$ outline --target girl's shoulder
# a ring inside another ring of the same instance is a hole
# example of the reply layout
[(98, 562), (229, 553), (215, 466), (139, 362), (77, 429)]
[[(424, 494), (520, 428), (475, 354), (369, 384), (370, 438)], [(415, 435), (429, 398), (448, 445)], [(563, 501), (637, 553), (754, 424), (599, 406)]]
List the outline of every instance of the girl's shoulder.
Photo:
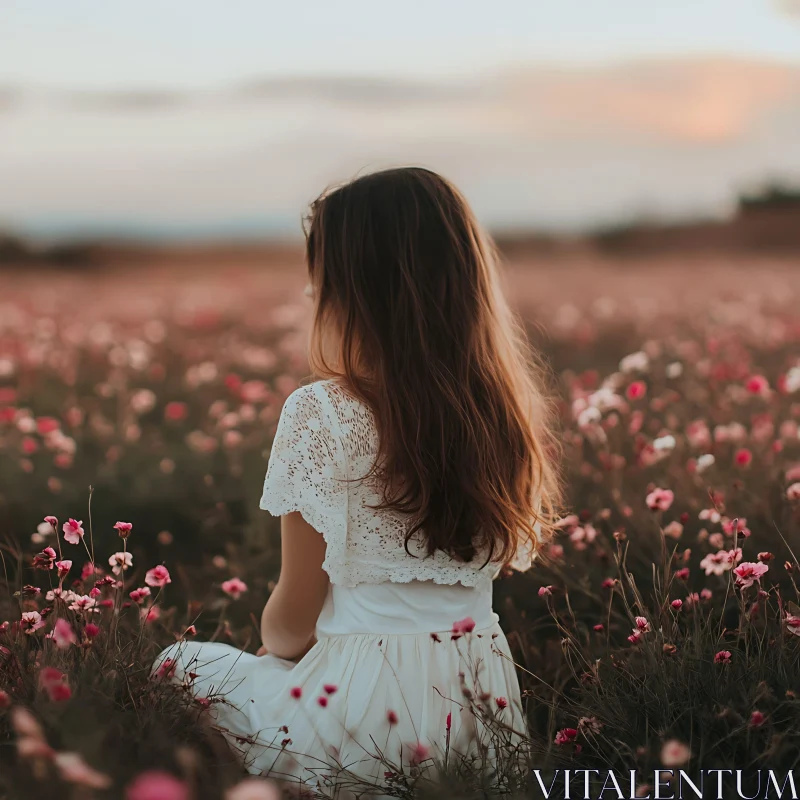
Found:
[(296, 419), (312, 417), (316, 420), (315, 424), (323, 424), (334, 432), (346, 438), (354, 434), (359, 437), (367, 435), (374, 429), (374, 417), (368, 406), (351, 392), (340, 380), (333, 378), (317, 380), (303, 385), (294, 390), (287, 398), (281, 415)]

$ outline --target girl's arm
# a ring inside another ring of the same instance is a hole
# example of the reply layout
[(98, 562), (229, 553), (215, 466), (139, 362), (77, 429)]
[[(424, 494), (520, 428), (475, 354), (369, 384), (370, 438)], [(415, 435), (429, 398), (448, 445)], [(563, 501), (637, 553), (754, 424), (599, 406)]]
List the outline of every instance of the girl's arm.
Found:
[(261, 635), (265, 650), (278, 657), (290, 660), (296, 658), (305, 652), (315, 632), (316, 624), (328, 592), (329, 580), (322, 567), (326, 551), (326, 545), (322, 535), (309, 525), (298, 511), (281, 516), (281, 535), (282, 549), (280, 577), (263, 610), (261, 621)]

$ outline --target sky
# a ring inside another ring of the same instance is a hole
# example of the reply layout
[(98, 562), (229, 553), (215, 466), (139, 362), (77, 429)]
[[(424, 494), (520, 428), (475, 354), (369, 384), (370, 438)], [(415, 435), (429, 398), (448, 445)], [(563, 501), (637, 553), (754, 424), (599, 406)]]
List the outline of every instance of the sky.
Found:
[(616, 61), (646, 56), (709, 53), (800, 61), (800, 2), (796, 0), (406, 0), (401, 3), (370, 0), (142, 0), (34, 0), (4, 0), (0, 6), (0, 85), (100, 89), (127, 88), (210, 88), (261, 77), (306, 74), (348, 74), (456, 77), (531, 61), (579, 63)]
[(300, 234), (298, 219), (322, 188), (367, 170), (410, 163), (425, 165), (455, 179), (487, 226), (575, 230), (645, 216), (674, 219), (727, 213), (740, 191), (772, 179), (800, 182), (800, 0), (406, 0), (402, 3), (371, 0), (68, 0), (0, 0), (0, 227), (43, 236), (125, 231), (244, 236), (270, 232)]

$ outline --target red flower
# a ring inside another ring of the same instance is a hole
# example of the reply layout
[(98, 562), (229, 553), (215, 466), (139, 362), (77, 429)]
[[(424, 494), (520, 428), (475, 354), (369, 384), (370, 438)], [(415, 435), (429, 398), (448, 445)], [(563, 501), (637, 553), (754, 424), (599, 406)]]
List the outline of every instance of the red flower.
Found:
[(740, 467), (746, 467), (750, 465), (753, 459), (752, 452), (746, 448), (741, 448), (736, 453), (734, 457), (735, 464)]
[(302, 695), (302, 690), (300, 686), (295, 686), (290, 689), (290, 696), (294, 699), (299, 700)]
[(387, 710), (387, 722), (391, 725), (396, 725), (398, 722), (398, 715), (392, 710)]
[(324, 694), (317, 699), (317, 704), (323, 708), (327, 707), (328, 703), (328, 699)]
[(731, 655), (730, 651), (719, 651), (714, 658), (714, 663), (719, 664), (728, 664), (731, 660)]
[(499, 710), (505, 709), (508, 705), (508, 700), (504, 697), (498, 697), (494, 699)]
[(760, 727), (764, 722), (766, 718), (764, 714), (758, 710), (754, 710), (751, 715), (749, 723), (751, 727)]
[(640, 399), (645, 396), (647, 389), (646, 384), (642, 381), (634, 381), (626, 388), (626, 396), (630, 401), (634, 401)]
[(188, 408), (186, 403), (174, 401), (167, 404), (164, 411), (165, 420), (176, 422), (181, 421), (188, 416)]
[(553, 742), (557, 745), (561, 746), (574, 743), (577, 737), (578, 733), (577, 729), (571, 728), (565, 728), (558, 731)]
[(337, 691), (338, 687), (333, 684), (323, 684), (323, 688), (326, 694), (333, 695)]

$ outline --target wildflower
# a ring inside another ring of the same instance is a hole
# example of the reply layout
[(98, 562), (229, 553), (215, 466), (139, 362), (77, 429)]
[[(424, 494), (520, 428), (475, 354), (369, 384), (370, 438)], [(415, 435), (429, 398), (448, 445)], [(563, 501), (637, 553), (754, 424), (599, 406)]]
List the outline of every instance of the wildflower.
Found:
[(34, 569), (51, 570), (53, 569), (57, 555), (55, 551), (52, 547), (46, 547), (34, 557), (32, 565)]
[(599, 733), (603, 726), (603, 724), (596, 717), (592, 716), (593, 717), (583, 717), (579, 719), (578, 726), (578, 731), (588, 731), (594, 734)]
[(90, 639), (94, 639), (100, 632), (99, 626), (90, 622), (85, 625), (84, 630), (85, 635)]
[(248, 589), (247, 585), (240, 579), (237, 576), (221, 583), (222, 591), (235, 600), (239, 598), (241, 594), (247, 591)]
[(649, 358), (647, 354), (641, 350), (624, 357), (619, 364), (619, 368), (621, 372), (626, 373), (637, 371), (643, 372), (648, 370), (649, 362)]
[(578, 734), (578, 730), (574, 728), (565, 728), (558, 731), (553, 742), (557, 745), (562, 746), (575, 742)]
[(686, 764), (691, 759), (691, 752), (686, 744), (674, 739), (664, 742), (661, 752), (661, 762), (664, 767), (678, 767)]
[(671, 521), (668, 525), (664, 527), (663, 531), (665, 535), (671, 538), (676, 539), (680, 538), (683, 532), (684, 528), (680, 522), (676, 521)]
[(396, 725), (398, 722), (398, 716), (395, 711), (391, 710), (387, 710), (387, 721), (390, 726)]
[(499, 710), (504, 710), (508, 705), (508, 700), (504, 697), (498, 697), (494, 699)]
[(171, 774), (160, 770), (150, 770), (138, 775), (126, 788), (125, 800), (175, 800), (189, 800), (190, 794), (187, 784)]
[(472, 632), (475, 627), (475, 622), (470, 616), (462, 620), (454, 622), (452, 628), (452, 633), (457, 634), (464, 634)]
[(690, 571), (688, 567), (684, 567), (675, 571), (675, 577), (680, 580), (686, 581), (689, 577)]
[(95, 598), (87, 595), (79, 596), (81, 595), (75, 595), (68, 608), (73, 611), (88, 611), (93, 609), (96, 607), (97, 603)]
[(617, 583), (617, 579), (611, 578), (607, 578), (603, 580), (601, 586), (605, 589), (612, 589)]
[(754, 582), (759, 582), (761, 577), (767, 572), (769, 568), (766, 564), (758, 562), (743, 562), (733, 570), (736, 576), (736, 584), (743, 589), (752, 586)]
[(787, 612), (784, 621), (788, 633), (798, 636), (800, 636), (800, 616), (793, 615)]
[(151, 589), (147, 586), (146, 586), (132, 590), (129, 594), (130, 598), (137, 604), (141, 604), (144, 602), (145, 598), (151, 595)]
[(602, 624), (595, 624), (592, 629), (596, 632), (600, 632), (604, 631), (604, 625)]
[(294, 699), (299, 700), (302, 695), (302, 690), (300, 686), (295, 686), (290, 689), (290, 696)]
[(538, 594), (539, 597), (548, 596), (552, 595), (552, 585), (547, 586), (539, 587)]
[(679, 599), (676, 599), (671, 602), (672, 609), (679, 610), (682, 608), (683, 602), (683, 601)]
[(140, 610), (140, 614), (144, 623), (149, 623), (159, 619), (161, 613), (159, 608), (156, 604)]
[(69, 622), (62, 618), (56, 620), (52, 633), (49, 635), (53, 640), (59, 649), (67, 649), (69, 646), (77, 643), (77, 638), (73, 629)]
[(788, 500), (793, 502), (799, 500), (800, 500), (800, 482), (796, 482), (789, 486), (786, 492), (786, 496)]
[(751, 451), (746, 448), (740, 448), (735, 454), (734, 459), (734, 463), (738, 466), (743, 468), (748, 466), (751, 464), (753, 456)]
[(636, 628), (643, 633), (650, 632), (651, 629), (650, 624), (646, 618), (642, 616), (636, 616), (635, 618)]
[(47, 523), (53, 528), (53, 532), (57, 532), (58, 525), (58, 521), (56, 517), (52, 516), (46, 516), (43, 520)]
[(172, 582), (167, 568), (162, 565), (159, 565), (147, 571), (145, 577), (145, 582), (148, 586), (155, 587), (163, 587)]
[(42, 727), (30, 711), (22, 706), (16, 706), (12, 711), (11, 722), (17, 737), (17, 752), (21, 758), (32, 758), (51, 757), (53, 752), (47, 743)]
[(705, 556), (700, 562), (700, 566), (705, 572), (707, 576), (714, 574), (718, 576), (723, 574), (732, 568), (733, 562), (728, 551), (721, 550), (716, 553), (711, 553)]
[(726, 519), (722, 521), (723, 532), (729, 536), (733, 536), (736, 534), (741, 534), (744, 538), (748, 538), (752, 533), (746, 525), (746, 518), (737, 518), (733, 520)]
[(165, 658), (161, 663), (156, 671), (155, 675), (158, 679), (169, 680), (173, 678), (175, 674), (177, 666), (177, 662), (175, 659)]
[(411, 747), (411, 752), (409, 762), (412, 766), (417, 765), (429, 758), (429, 749), (425, 744), (418, 742)]
[(190, 636), (194, 636), (197, 634), (197, 630), (195, 626), (196, 625), (190, 625), (184, 632), (183, 637)]
[(132, 530), (132, 523), (118, 521), (113, 527), (118, 533), (121, 539), (127, 539), (130, 534)]
[(749, 724), (752, 727), (761, 727), (765, 721), (766, 718), (764, 714), (758, 710), (754, 710), (751, 714)]
[(715, 457), (711, 454), (704, 454), (696, 459), (696, 471), (699, 473), (703, 473), (715, 464)]
[(633, 401), (643, 398), (646, 394), (647, 388), (646, 384), (642, 381), (633, 381), (627, 388), (625, 393), (628, 400)]
[(77, 521), (71, 518), (66, 522), (65, 522), (62, 528), (65, 540), (72, 544), (78, 544), (82, 539), (85, 534), (85, 532), (82, 526), (82, 521)]
[(109, 776), (98, 771), (89, 766), (78, 753), (62, 752), (54, 755), (53, 760), (62, 780), (66, 782), (90, 788), (106, 789), (111, 786), (112, 780)]
[(674, 498), (674, 493), (670, 490), (655, 488), (646, 498), (646, 503), (649, 508), (654, 511), (658, 510), (665, 511), (669, 509), (673, 502)]
[(62, 579), (67, 576), (72, 566), (73, 561), (69, 560), (56, 561), (55, 565), (57, 572), (58, 578)]
[(731, 655), (730, 651), (720, 651), (716, 653), (714, 659), (714, 663), (719, 664), (728, 664), (731, 660)]
[(759, 552), (757, 557), (759, 561), (765, 563), (771, 561), (774, 557), (772, 553), (767, 551)]
[(48, 696), (51, 701), (56, 702), (62, 702), (68, 700), (71, 696), (71, 690), (67, 682), (66, 676), (59, 670), (53, 667), (44, 667), (39, 674), (39, 686)]
[(642, 633), (638, 630), (634, 630), (632, 634), (627, 637), (628, 641), (632, 644), (638, 643), (642, 637)]
[(769, 382), (763, 375), (752, 375), (746, 382), (745, 386), (748, 392), (754, 395), (765, 395), (769, 393)]
[(653, 442), (653, 447), (658, 452), (671, 452), (676, 447), (676, 440), (674, 436), (670, 435), (665, 435), (655, 439)]
[(124, 570), (129, 568), (132, 566), (133, 558), (132, 554), (128, 552), (115, 552), (109, 559), (108, 563), (112, 568), (112, 572), (116, 575), (120, 575)]
[(23, 612), (21, 615), (20, 625), (22, 629), (26, 634), (30, 635), (45, 625), (45, 624), (40, 613), (36, 611), (31, 611), (29, 612)]
[(188, 415), (188, 408), (185, 403), (176, 401), (168, 403), (165, 407), (164, 414), (165, 419), (169, 421), (178, 422), (184, 420)]

